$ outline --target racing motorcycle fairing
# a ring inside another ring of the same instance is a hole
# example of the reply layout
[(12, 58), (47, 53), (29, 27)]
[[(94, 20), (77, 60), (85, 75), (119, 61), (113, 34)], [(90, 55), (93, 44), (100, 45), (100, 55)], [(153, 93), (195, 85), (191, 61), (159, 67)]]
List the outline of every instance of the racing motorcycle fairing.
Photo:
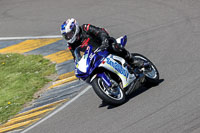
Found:
[(132, 82), (136, 79), (135, 75), (134, 74), (130, 74), (126, 66), (126, 63), (124, 59), (118, 56), (112, 55), (111, 54), (105, 58), (99, 66), (100, 67), (102, 67), (118, 75), (120, 78), (121, 79), (123, 88), (125, 88)]
[(85, 80), (89, 77), (94, 70), (94, 69), (98, 67), (106, 56), (108, 56), (108, 52), (106, 51), (100, 51), (96, 53), (95, 54), (92, 50), (92, 46), (90, 45), (86, 46), (83, 46), (85, 47), (80, 46), (76, 48), (74, 52), (75, 56), (75, 74), (77, 77), (82, 79)]
[[(123, 88), (127, 87), (130, 83), (134, 81), (136, 77), (135, 76), (134, 74), (130, 74), (128, 70), (126, 65), (126, 61), (122, 58), (121, 57), (110, 54), (106, 51), (98, 51), (98, 50), (95, 52), (92, 51), (92, 46), (90, 45), (88, 46), (83, 47), (79, 46), (75, 51), (75, 56), (76, 60), (75, 61), (76, 65), (75, 70), (75, 74), (77, 77), (82, 79), (85, 80), (91, 76), (92, 76), (92, 72), (97, 68), (104, 68), (118, 75), (122, 82), (122, 84)], [(111, 85), (110, 81), (107, 76), (103, 73), (98, 73), (97, 76), (102, 78), (108, 87), (109, 86)], [(92, 80), (89, 81), (92, 82)]]

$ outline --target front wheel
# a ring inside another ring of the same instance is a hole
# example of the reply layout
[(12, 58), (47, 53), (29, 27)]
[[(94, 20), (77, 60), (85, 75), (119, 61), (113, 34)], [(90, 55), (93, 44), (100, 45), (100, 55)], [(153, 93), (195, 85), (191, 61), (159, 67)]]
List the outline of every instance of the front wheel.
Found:
[[(117, 85), (114, 87), (108, 87), (101, 78), (98, 77), (96, 78), (92, 81), (92, 85), (95, 92), (103, 101), (109, 104), (114, 105), (120, 105), (124, 103), (126, 98), (125, 99), (125, 94), (124, 92), (119, 85)], [(114, 81), (112, 81), (116, 83), (114, 84), (118, 84)]]
[(146, 79), (145, 77), (147, 85), (148, 83), (151, 84), (157, 84), (159, 80), (159, 73), (155, 65), (146, 57), (140, 54), (136, 53), (132, 53), (132, 56), (137, 59), (144, 61), (144, 63), (148, 63), (149, 65), (149, 67), (147, 68), (142, 68), (143, 70), (143, 74), (144, 72)]

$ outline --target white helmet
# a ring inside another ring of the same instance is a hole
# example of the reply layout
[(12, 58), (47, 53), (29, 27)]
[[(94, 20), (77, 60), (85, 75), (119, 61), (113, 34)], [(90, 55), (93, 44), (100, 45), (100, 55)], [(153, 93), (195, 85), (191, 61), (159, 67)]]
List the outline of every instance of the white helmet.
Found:
[(78, 23), (74, 18), (70, 18), (72, 19), (69, 19), (62, 24), (61, 27), (61, 33), (68, 43), (74, 43), (77, 37), (77, 35), (79, 32), (80, 31)]

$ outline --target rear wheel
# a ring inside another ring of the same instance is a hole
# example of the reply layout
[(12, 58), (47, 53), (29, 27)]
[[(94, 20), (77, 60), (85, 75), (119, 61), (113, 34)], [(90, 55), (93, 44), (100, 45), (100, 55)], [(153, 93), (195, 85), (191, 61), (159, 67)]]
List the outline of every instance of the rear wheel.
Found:
[(133, 55), (135, 59), (136, 58), (140, 60), (145, 61), (143, 62), (149, 64), (147, 68), (141, 68), (141, 69), (145, 75), (146, 83), (157, 84), (159, 80), (159, 73), (156, 67), (149, 59), (142, 55), (137, 53), (132, 53), (132, 57)]
[(103, 101), (109, 104), (114, 105), (120, 105), (124, 103), (125, 101), (125, 94), (123, 90), (121, 89), (120, 85), (113, 80), (111, 80), (111, 83), (116, 85), (113, 86), (115, 87), (108, 87), (104, 82), (102, 79), (97, 77), (98, 78), (96, 78), (92, 81), (92, 85), (95, 92)]

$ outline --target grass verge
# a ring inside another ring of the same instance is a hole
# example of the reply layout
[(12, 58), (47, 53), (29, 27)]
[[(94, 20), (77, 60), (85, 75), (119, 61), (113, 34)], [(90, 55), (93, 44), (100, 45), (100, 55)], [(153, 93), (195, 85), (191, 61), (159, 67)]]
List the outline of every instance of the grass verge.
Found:
[(48, 76), (54, 73), (55, 73), (55, 64), (52, 64), (49, 60), (45, 59), (40, 55), (31, 55), (9, 54), (0, 54), (0, 124), (1, 124), (7, 121), (10, 117), (14, 115), (22, 109), (24, 104), (31, 101), (33, 98), (34, 93), (38, 91), (41, 88), (48, 82), (51, 80), (45, 77)]

